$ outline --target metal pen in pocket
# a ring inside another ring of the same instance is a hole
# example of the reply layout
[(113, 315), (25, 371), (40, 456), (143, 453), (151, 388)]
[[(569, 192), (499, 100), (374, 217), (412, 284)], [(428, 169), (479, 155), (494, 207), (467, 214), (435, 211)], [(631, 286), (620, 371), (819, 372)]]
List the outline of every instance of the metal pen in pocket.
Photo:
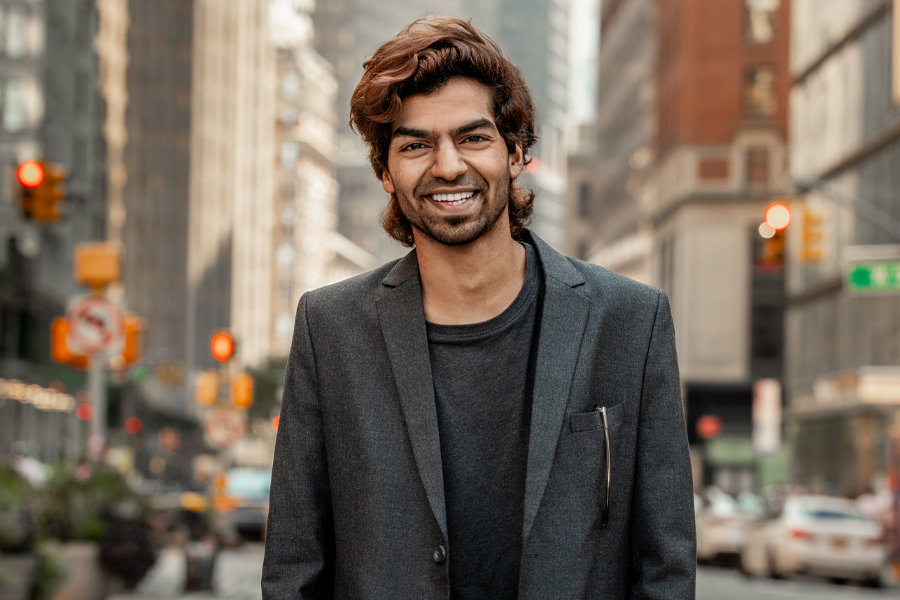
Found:
[(608, 523), (611, 482), (611, 444), (607, 410), (605, 406), (595, 406), (596, 411), (600, 412), (603, 423), (605, 446), (605, 461), (606, 485), (605, 504), (603, 512), (601, 528), (605, 528)]

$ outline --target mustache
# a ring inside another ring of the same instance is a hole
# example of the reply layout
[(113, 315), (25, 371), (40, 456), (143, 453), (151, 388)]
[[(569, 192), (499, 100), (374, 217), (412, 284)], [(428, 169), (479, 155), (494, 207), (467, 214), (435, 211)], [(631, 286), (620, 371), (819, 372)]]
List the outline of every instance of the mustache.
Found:
[(473, 173), (466, 173), (453, 180), (448, 180), (440, 178), (433, 178), (423, 179), (416, 187), (414, 191), (416, 196), (424, 196), (431, 195), (434, 190), (447, 187), (459, 187), (474, 188), (480, 190), (487, 187), (487, 183), (485, 179)]

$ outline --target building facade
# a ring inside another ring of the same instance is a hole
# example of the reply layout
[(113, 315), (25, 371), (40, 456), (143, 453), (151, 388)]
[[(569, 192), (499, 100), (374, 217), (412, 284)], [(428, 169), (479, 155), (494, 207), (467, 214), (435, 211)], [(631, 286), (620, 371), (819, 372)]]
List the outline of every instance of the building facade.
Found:
[(617, 0), (602, 3), (601, 23), (600, 78), (598, 89), (594, 139), (583, 152), (570, 156), (566, 248), (567, 254), (602, 265), (640, 281), (650, 284), (654, 279), (652, 264), (652, 232), (644, 205), (647, 192), (647, 179), (653, 159), (656, 121), (655, 69), (657, 56), (656, 43), (656, 3), (652, 0)]
[(714, 483), (733, 493), (771, 481), (784, 458), (759, 457), (753, 446), (753, 388), (757, 380), (782, 378), (784, 269), (779, 236), (768, 242), (758, 232), (766, 207), (787, 189), (789, 2), (777, 0), (620, 0), (603, 3), (596, 148), (592, 155), (572, 158), (583, 178), (574, 180), (568, 197), (572, 233), (569, 251), (637, 279), (664, 288), (670, 297), (677, 336), (680, 371), (697, 487)]
[(857, 295), (846, 284), (847, 262), (857, 252), (900, 258), (900, 205), (895, 192), (900, 171), (900, 97), (891, 88), (898, 89), (898, 3), (878, 0), (794, 0), (792, 4), (791, 101), (791, 172), (800, 193), (788, 235), (788, 257), (785, 384), (788, 397), (788, 432), (794, 442), (793, 476), (797, 481), (836, 493), (851, 495), (883, 488), (887, 474), (900, 474), (900, 465), (890, 463), (889, 443), (898, 441), (900, 413), (900, 295)]
[[(82, 374), (50, 362), (50, 322), (64, 313), (68, 299), (80, 291), (73, 279), (72, 260), (74, 244), (102, 238), (105, 232), (104, 144), (101, 131), (104, 105), (96, 85), (98, 66), (93, 40), (98, 28), (97, 8), (93, 0), (0, 1), (0, 160), (3, 166), (0, 170), (0, 419), (6, 428), (1, 436), (5, 448), (18, 441), (26, 445), (15, 451), (43, 461), (77, 457), (86, 433), (74, 414), (74, 403), (55, 404), (56, 408), (32, 399), (72, 394), (84, 386)], [(16, 167), (25, 160), (41, 160), (65, 170), (67, 198), (60, 203), (62, 218), (43, 224), (26, 217), (18, 203), (20, 187), (16, 179)]]
[[(760, 235), (758, 229), (767, 206), (786, 189), (786, 150), (788, 113), (790, 6), (783, 0), (680, 0), (658, 3), (657, 126), (648, 210), (653, 227), (657, 284), (666, 290), (672, 302), (689, 437), (704, 480), (732, 492), (762, 484), (753, 445), (753, 385), (759, 379), (782, 377), (784, 265), (781, 257)], [(721, 424), (714, 437), (697, 426), (707, 416)]]

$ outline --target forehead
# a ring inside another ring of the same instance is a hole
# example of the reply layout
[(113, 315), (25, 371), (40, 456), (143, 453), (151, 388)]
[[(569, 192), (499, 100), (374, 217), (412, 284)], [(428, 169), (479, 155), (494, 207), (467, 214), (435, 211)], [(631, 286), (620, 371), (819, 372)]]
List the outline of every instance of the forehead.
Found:
[(476, 81), (460, 77), (455, 77), (432, 93), (411, 95), (403, 100), (400, 111), (392, 124), (392, 132), (401, 126), (436, 133), (451, 130), (461, 125), (483, 119), (494, 122), (492, 95), (490, 88)]

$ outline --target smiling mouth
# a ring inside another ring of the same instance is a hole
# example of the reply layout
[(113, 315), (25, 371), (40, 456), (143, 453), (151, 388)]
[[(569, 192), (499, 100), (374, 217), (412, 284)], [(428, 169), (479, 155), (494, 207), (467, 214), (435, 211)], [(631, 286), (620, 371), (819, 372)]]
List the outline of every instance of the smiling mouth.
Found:
[(448, 206), (458, 206), (463, 204), (476, 195), (477, 191), (468, 191), (464, 192), (447, 194), (433, 194), (429, 197), (436, 202)]

